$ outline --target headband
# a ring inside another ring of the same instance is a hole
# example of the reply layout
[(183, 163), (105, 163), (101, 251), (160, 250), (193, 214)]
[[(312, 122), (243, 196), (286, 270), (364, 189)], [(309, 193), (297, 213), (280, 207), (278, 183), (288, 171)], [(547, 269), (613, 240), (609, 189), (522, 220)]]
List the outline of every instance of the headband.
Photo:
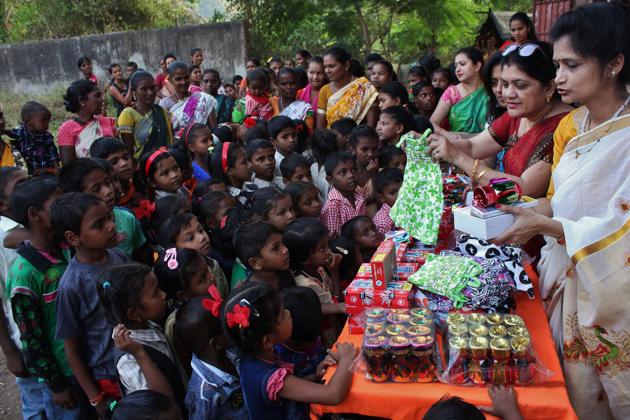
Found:
[(228, 174), (226, 173), (228, 162), (228, 153), (230, 144), (230, 142), (223, 143), (222, 148), (221, 161), (221, 165), (222, 171), (224, 174)]
[(168, 153), (168, 152), (167, 148), (161, 147), (153, 152), (149, 157), (146, 162), (145, 167), (145, 174), (147, 178), (150, 178), (149, 172), (151, 167), (153, 163), (157, 157), (164, 153)]
[(183, 135), (181, 136), (184, 141), (186, 148), (188, 148), (189, 144), (188, 139), (189, 133), (192, 128), (195, 124), (194, 122), (183, 129)]

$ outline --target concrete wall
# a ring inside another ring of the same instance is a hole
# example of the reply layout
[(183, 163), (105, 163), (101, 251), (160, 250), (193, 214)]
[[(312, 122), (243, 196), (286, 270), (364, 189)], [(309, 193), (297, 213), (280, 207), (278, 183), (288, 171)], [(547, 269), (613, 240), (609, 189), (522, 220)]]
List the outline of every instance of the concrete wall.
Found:
[(66, 85), (82, 76), (77, 67), (77, 59), (84, 55), (91, 58), (96, 76), (103, 82), (109, 79), (107, 72), (108, 66), (115, 62), (124, 66), (127, 61), (135, 61), (140, 67), (154, 74), (159, 71), (159, 58), (168, 52), (174, 53), (178, 58), (186, 63), (190, 63), (190, 48), (200, 47), (204, 53), (203, 68), (217, 68), (225, 81), (230, 80), (234, 74), (245, 74), (245, 59), (246, 53), (245, 31), (242, 22), (231, 22), (215, 24), (191, 25), (161, 29), (144, 30), (112, 33), (0, 46), (0, 89), (23, 93), (48, 91), (56, 84)]

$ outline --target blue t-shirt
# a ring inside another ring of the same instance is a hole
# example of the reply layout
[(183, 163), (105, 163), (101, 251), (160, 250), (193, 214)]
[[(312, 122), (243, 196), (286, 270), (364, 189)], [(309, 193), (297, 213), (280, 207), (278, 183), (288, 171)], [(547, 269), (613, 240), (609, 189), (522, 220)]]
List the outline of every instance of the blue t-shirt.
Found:
[(294, 365), (294, 376), (301, 378), (315, 373), (317, 365), (324, 360), (327, 354), (322, 342), (321, 337), (318, 337), (308, 348), (303, 351), (297, 351), (283, 344), (279, 344), (274, 346), (275, 351), (283, 362), (289, 363)]
[(270, 363), (247, 356), (243, 356), (240, 361), (239, 370), (240, 379), (245, 401), (251, 420), (275, 420), (280, 419), (305, 420), (309, 419), (309, 404), (289, 400), (278, 397), (275, 401), (270, 400), (266, 388), (270, 378), (274, 372), (281, 368), (280, 364)]
[(124, 253), (117, 249), (109, 249), (107, 262), (101, 265), (84, 264), (73, 258), (60, 279), (57, 300), (57, 306), (58, 320), (56, 328), (56, 339), (77, 339), (83, 351), (84, 356), (94, 379), (112, 379), (117, 377), (117, 373), (113, 353), (114, 345), (111, 336), (113, 327), (107, 320), (97, 292), (97, 284), (105, 268), (114, 264), (124, 263), (128, 260)]
[(193, 170), (193, 174), (194, 178), (199, 182), (201, 182), (212, 179), (211, 178), (211, 176), (198, 164), (197, 164), (194, 160), (192, 164)]

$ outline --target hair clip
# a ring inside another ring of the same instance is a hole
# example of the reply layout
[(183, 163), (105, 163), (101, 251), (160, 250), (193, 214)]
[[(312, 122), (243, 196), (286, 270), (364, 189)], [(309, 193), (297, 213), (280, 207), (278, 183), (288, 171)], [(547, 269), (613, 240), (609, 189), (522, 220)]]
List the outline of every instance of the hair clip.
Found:
[(112, 400), (109, 405), (108, 407), (110, 412), (113, 412), (118, 402), (117, 400)]
[(103, 289), (107, 288), (112, 286), (110, 282), (108, 281), (104, 281), (102, 285)]
[(177, 253), (176, 248), (169, 248), (165, 253), (163, 261), (167, 264), (167, 266), (170, 270), (174, 270), (178, 268)]
[(298, 124), (297, 126), (296, 124), (296, 129), (297, 133), (300, 133), (304, 130), (304, 126), (302, 124)]
[(138, 220), (146, 219), (150, 219), (156, 208), (155, 203), (149, 200), (142, 200), (138, 203), (138, 207), (134, 208), (133, 211), (134, 214)]
[(335, 246), (336, 250), (345, 255), (348, 255), (348, 250), (346, 250), (346, 249), (339, 246)]
[(204, 309), (209, 312), (215, 317), (219, 318), (220, 308), (223, 301), (221, 297), (220, 293), (216, 286), (217, 285), (212, 285), (208, 288), (208, 292), (211, 298), (204, 298), (201, 303)]
[(237, 325), (241, 328), (245, 328), (249, 327), (250, 323), (249, 322), (250, 310), (249, 306), (242, 306), (239, 304), (235, 304), (230, 312), (227, 312), (226, 317), (226, 321), (229, 328), (233, 328)]
[(255, 126), (257, 122), (256, 118), (252, 117), (248, 117), (244, 119), (243, 124), (247, 129), (250, 129)]

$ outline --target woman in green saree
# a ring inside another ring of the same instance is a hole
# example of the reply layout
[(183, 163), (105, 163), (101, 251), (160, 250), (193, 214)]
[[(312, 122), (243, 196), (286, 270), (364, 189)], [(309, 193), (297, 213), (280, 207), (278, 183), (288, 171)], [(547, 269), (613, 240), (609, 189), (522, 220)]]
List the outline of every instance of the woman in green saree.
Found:
[(484, 89), (480, 74), (483, 63), (483, 55), (477, 48), (467, 47), (458, 51), (455, 58), (456, 75), (460, 83), (456, 85), (449, 86), (441, 97), (437, 107), (430, 119), (436, 133), (451, 138), (457, 137), (457, 133), (478, 133), (484, 130), (487, 113), (487, 95)]

